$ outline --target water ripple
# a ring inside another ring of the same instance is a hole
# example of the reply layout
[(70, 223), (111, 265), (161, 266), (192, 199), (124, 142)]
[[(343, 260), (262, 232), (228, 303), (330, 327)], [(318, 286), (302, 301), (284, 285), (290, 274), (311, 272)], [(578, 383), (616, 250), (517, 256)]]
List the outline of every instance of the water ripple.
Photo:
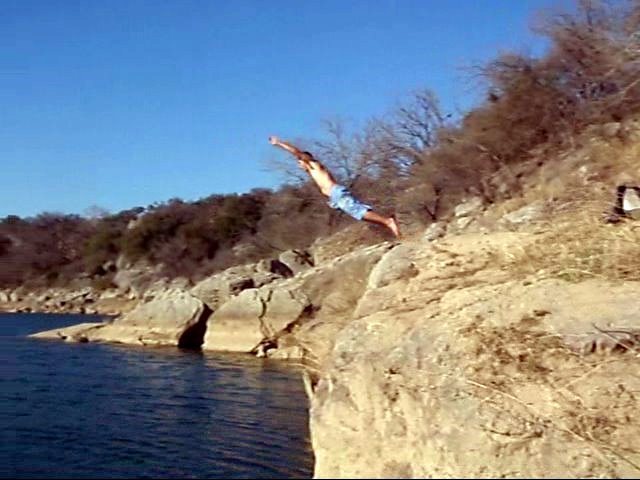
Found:
[(3, 363), (3, 378), (0, 393), (0, 477), (17, 478), (252, 478), (311, 477), (313, 459), (308, 439), (307, 402), (298, 371), (274, 362), (235, 355), (209, 355), (175, 349), (140, 349), (115, 345), (71, 344), (24, 338), (27, 333), (88, 320), (72, 316), (28, 315), (0, 315), (0, 359)]

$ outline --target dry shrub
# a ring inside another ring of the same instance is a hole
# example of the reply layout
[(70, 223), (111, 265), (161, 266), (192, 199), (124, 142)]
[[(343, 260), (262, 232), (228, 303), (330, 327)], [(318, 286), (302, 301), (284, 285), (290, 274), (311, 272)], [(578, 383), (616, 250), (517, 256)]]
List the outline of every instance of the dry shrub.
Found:
[(443, 197), (459, 198), (463, 192), (474, 188), (489, 202), (518, 190), (519, 181), (509, 186), (510, 192), (500, 192), (486, 180), (496, 171), (507, 166), (515, 166), (532, 161), (544, 151), (544, 158), (551, 158), (568, 147), (575, 147), (575, 139), (592, 125), (619, 122), (640, 112), (640, 3), (610, 2), (582, 1), (576, 15), (561, 14), (545, 19), (538, 31), (549, 38), (552, 47), (541, 59), (515, 53), (504, 54), (475, 70), (487, 87), (487, 101), (468, 113), (457, 127), (440, 130), (437, 142), (424, 152), (423, 161), (416, 164), (412, 170), (417, 182), (430, 183), (439, 189)]

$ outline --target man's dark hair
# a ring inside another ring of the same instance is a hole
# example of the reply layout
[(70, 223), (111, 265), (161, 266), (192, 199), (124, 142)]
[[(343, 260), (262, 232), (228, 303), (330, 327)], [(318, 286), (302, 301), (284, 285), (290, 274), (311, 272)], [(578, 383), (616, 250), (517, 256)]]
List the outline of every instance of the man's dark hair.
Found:
[(314, 159), (313, 155), (310, 152), (306, 151), (302, 151), (300, 155), (300, 160), (305, 161), (313, 161)]

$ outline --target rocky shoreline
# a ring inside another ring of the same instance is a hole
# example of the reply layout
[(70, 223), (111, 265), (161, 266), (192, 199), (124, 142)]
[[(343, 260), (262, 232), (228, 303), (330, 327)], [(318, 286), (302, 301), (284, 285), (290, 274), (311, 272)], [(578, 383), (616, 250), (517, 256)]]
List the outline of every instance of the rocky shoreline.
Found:
[(136, 298), (129, 298), (117, 291), (111, 290), (103, 292), (97, 292), (89, 287), (77, 290), (69, 290), (60, 288), (26, 292), (20, 289), (12, 290), (0, 290), (0, 312), (9, 313), (54, 313), (87, 314), (111, 316), (118, 316), (133, 309), (137, 302)]
[[(285, 252), (278, 258), (230, 268), (188, 287), (164, 283), (156, 284), (142, 292), (139, 299), (116, 297), (127, 309), (111, 321), (100, 324), (41, 332), (33, 336), (40, 338), (63, 338), (69, 341), (98, 341), (142, 345), (166, 345), (215, 351), (232, 351), (279, 358), (302, 358), (314, 349), (298, 340), (310, 335), (309, 330), (333, 330), (347, 318), (364, 291), (369, 274), (385, 254), (398, 246), (387, 242), (361, 249), (316, 266), (305, 252)], [(81, 293), (67, 293), (63, 300), (48, 293), (30, 297), (23, 303), (45, 301), (44, 305), (59, 305), (62, 300), (66, 312), (75, 308), (77, 313), (110, 313), (99, 296), (96, 301), (90, 291), (86, 290)], [(76, 299), (75, 303), (69, 302), (68, 297)]]

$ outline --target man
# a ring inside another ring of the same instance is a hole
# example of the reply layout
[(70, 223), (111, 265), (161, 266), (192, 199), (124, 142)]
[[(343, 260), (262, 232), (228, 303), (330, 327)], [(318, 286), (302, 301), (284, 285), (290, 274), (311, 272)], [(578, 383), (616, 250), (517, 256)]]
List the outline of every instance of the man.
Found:
[(329, 198), (329, 206), (335, 209), (338, 209), (358, 220), (363, 220), (386, 227), (396, 237), (400, 236), (399, 228), (394, 217), (385, 217), (373, 211), (371, 206), (365, 204), (356, 199), (345, 187), (338, 184), (332, 175), (325, 166), (318, 161), (308, 152), (302, 151), (290, 143), (280, 140), (278, 137), (272, 136), (268, 138), (272, 145), (279, 147), (290, 153), (296, 157), (301, 168), (307, 172), (314, 181), (320, 190), (322, 194)]

